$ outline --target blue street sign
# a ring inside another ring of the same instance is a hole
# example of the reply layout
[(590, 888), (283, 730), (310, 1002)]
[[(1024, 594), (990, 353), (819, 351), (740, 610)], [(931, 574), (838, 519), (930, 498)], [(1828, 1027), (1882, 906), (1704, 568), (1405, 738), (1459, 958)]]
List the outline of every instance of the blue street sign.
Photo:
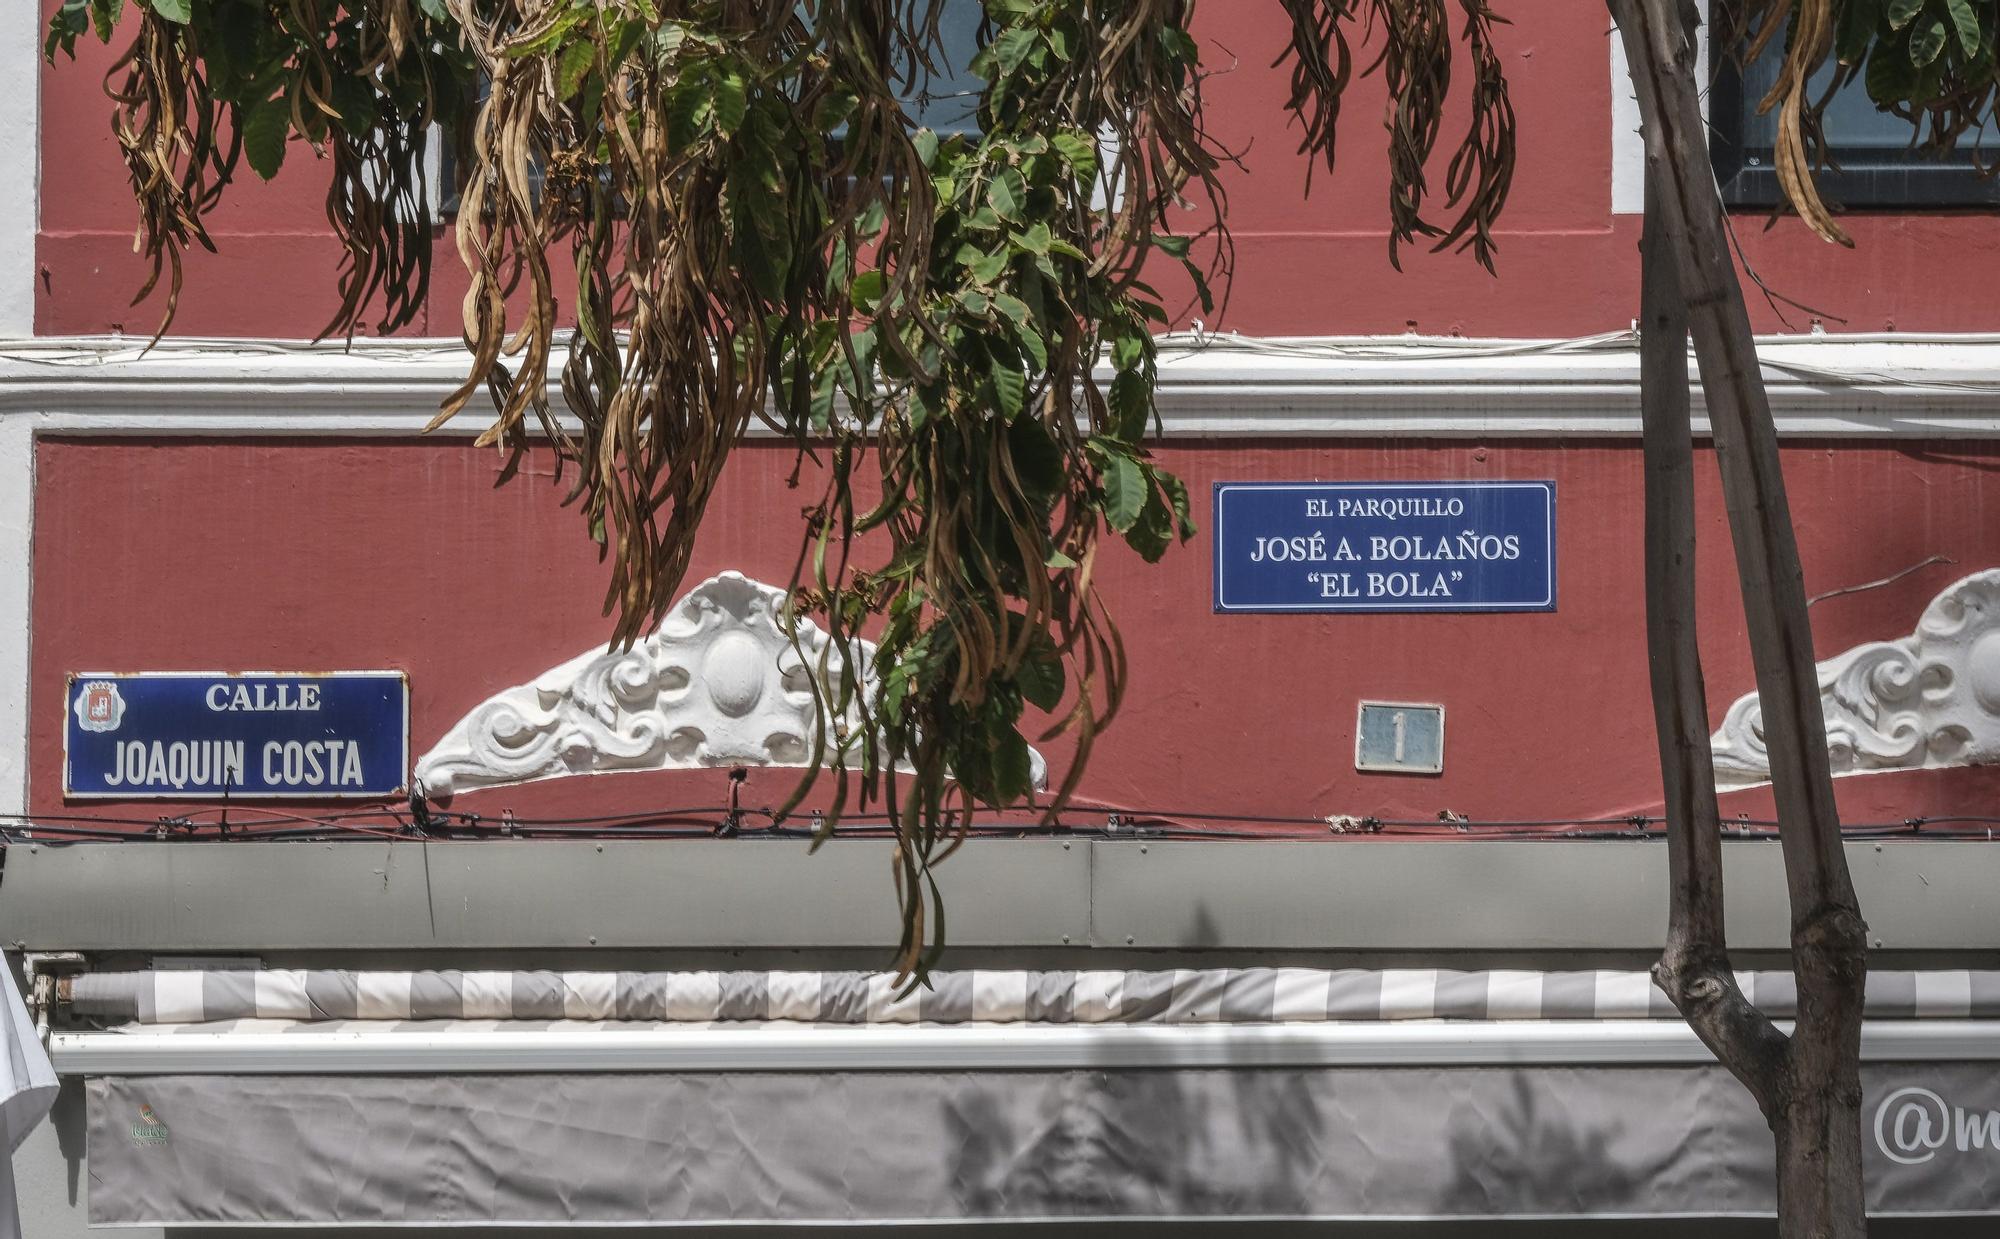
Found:
[(1219, 612), (1460, 612), (1553, 611), (1556, 605), (1554, 482), (1352, 483), (1216, 483), (1214, 489), (1214, 607)]
[(398, 795), (405, 789), (409, 767), (407, 678), (402, 672), (335, 672), (322, 674), (153, 672), (130, 674), (75, 673), (69, 676), (65, 738), (65, 795), (80, 798), (220, 799), (225, 798), (375, 798)]

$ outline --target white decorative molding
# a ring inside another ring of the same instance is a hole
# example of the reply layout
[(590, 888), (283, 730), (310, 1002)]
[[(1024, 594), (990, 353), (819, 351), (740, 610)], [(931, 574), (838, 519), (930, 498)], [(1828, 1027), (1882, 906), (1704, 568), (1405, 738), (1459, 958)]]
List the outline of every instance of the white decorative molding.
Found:
[[(696, 586), (673, 606), (658, 629), (628, 650), (590, 650), (521, 685), (492, 696), (461, 719), (415, 766), (415, 785), (428, 797), (444, 801), (459, 792), (584, 774), (741, 766), (803, 767), (809, 763), (819, 718), (812, 678), (823, 664), (829, 676), (839, 676), (841, 661), (825, 633), (809, 620), (800, 620), (797, 649), (784, 631), (785, 591), (727, 571)], [(829, 756), (835, 736), (859, 724), (859, 710), (849, 709), (841, 719), (825, 716)], [(872, 696), (874, 645), (858, 641), (863, 690)], [(1031, 751), (1035, 786), (1045, 785), (1046, 763)]]
[[(1952, 584), (1933, 599), (1909, 637), (1860, 645), (1817, 664), (1833, 774), (1837, 776), (1904, 770), (2000, 763), (2000, 569), (1987, 569)], [(1718, 787), (1729, 791), (1770, 781), (1758, 694), (1752, 692), (1734, 702), (1712, 741)]]
[[(1158, 407), (1168, 437), (1363, 439), (1390, 437), (1524, 439), (1571, 435), (1640, 436), (1637, 336), (1618, 332), (1579, 339), (1462, 339), (1417, 336), (1296, 338), (1169, 335), (1160, 339)], [(167, 339), (148, 352), (132, 339), (76, 338), (0, 342), (0, 418), (25, 413), (47, 434), (414, 438), (466, 371), (460, 341), (357, 341), (352, 348), (271, 340)], [(1760, 336), (1759, 357), (1780, 435), (1898, 440), (2000, 438), (2000, 334), (1855, 333)], [(470, 412), (441, 427), (437, 437), (468, 439), (485, 429), (488, 420)], [(1693, 413), (1697, 434), (1707, 430), (1698, 388)]]

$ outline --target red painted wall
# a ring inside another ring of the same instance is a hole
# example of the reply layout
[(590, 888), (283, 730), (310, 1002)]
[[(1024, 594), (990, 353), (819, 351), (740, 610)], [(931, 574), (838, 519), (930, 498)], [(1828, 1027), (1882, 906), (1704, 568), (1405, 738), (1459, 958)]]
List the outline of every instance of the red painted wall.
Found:
[[(1556, 478), (1560, 494), (1560, 609), (1552, 615), (1331, 617), (1212, 615), (1206, 539), (1152, 569), (1117, 551), (1103, 579), (1130, 641), (1134, 690), (1082, 787), (1109, 804), (1280, 815), (1571, 817), (1644, 810), (1657, 800), (1642, 643), (1637, 443), (1399, 442), (1180, 442), (1160, 450), (1200, 494), (1212, 479)], [(32, 796), (38, 811), (60, 809), (62, 676), (70, 670), (324, 666), (409, 668), (419, 753), (470, 705), (603, 639), (600, 566), (554, 489), (528, 482), (492, 489), (496, 458), (455, 443), (43, 442), (36, 495)], [(1273, 57), (1286, 41), (1275, 4), (1212, 1), (1202, 8), (1210, 124), (1244, 166), (1226, 173), (1238, 266), (1226, 317), (1207, 325), (1268, 335), (1405, 331), (1556, 337), (1625, 328), (1635, 313), (1637, 218), (1610, 214), (1611, 96), (1606, 20), (1597, 0), (1514, 0), (1499, 36), (1521, 125), (1518, 180), (1500, 235), (1500, 275), (1491, 278), (1465, 257), (1406, 251), (1401, 275), (1387, 264), (1379, 83), (1349, 99), (1337, 176), (1318, 175), (1310, 200)], [(2000, 562), (1999, 446), (1790, 445), (1786, 459), (1811, 591), (1874, 580), (1937, 552), (1959, 561), (1813, 608), (1820, 655), (1910, 631), (1925, 601), (1956, 575)], [(1740, 220), (1744, 251), (1771, 285), (1862, 330), (1999, 328), (2000, 229), (1990, 213), (1851, 216), (1854, 252), (1824, 246), (1793, 221)], [(39, 332), (150, 332), (160, 305), (128, 306), (144, 274), (130, 244), (135, 217), (99, 83), (112, 52), (95, 46), (43, 73)], [(221, 253), (190, 255), (177, 333), (306, 337), (332, 309), (336, 251), (323, 219), (324, 166), (295, 144), (281, 179), (265, 186), (246, 171), (210, 224)], [(790, 571), (800, 499), (783, 488), (789, 453), (757, 444), (726, 480), (690, 580), (732, 567), (781, 583)], [(1361, 697), (1444, 701), (1449, 714), (1446, 774), (1436, 779), (1353, 772), (1354, 703)], [(567, 782), (463, 798), (479, 812), (606, 811), (716, 799), (715, 779), (681, 774)], [(1718, 496), (1704, 472), (1704, 627), (1715, 717), (1751, 686)], [(1844, 779), (1840, 796), (1851, 821), (1990, 806), (2000, 771)], [(463, 275), (442, 238), (432, 313), (417, 333), (454, 334)], [(758, 772), (750, 799), (780, 800), (788, 775)], [(153, 818), (172, 805), (79, 810)], [(1731, 797), (1732, 809), (1763, 815), (1767, 798)], [(1779, 329), (1774, 312), (1753, 297), (1759, 328)]]
[[(1150, 569), (1122, 547), (1108, 553), (1100, 575), (1131, 652), (1132, 694), (1081, 785), (1084, 797), (1133, 808), (1282, 816), (1365, 815), (1430, 819), (1445, 808), (1483, 820), (1596, 816), (1645, 810), (1658, 800), (1643, 648), (1638, 447), (1631, 442), (1236, 442), (1168, 443), (1161, 453), (1199, 495), (1215, 480), (1555, 478), (1559, 491), (1559, 609), (1550, 615), (1214, 615), (1206, 534)], [(62, 804), (61, 731), (65, 673), (85, 670), (406, 668), (412, 679), (414, 752), (423, 753), (467, 708), (603, 640), (602, 571), (575, 515), (532, 476), (495, 490), (496, 455), (455, 443), (142, 442), (47, 440), (39, 446), (34, 554), (31, 799), (34, 810), (154, 819), (176, 805)], [(1957, 561), (1813, 607), (1819, 656), (1910, 632), (1923, 606), (1949, 580), (2000, 561), (2000, 445), (1793, 444), (1785, 455), (1810, 592), (1876, 580), (1936, 553)], [(768, 442), (746, 446), (720, 489), (690, 581), (732, 567), (781, 584), (798, 545), (800, 496), (783, 485), (793, 454)], [(585, 778), (461, 796), (460, 809), (563, 817), (719, 802), (719, 779), (704, 772)], [(1701, 472), (1703, 628), (1714, 718), (1752, 684), (1718, 495), (1707, 467)], [(1446, 769), (1441, 778), (1355, 773), (1352, 765), (1356, 702), (1362, 698), (1444, 702), (1448, 711)], [(1841, 804), (1851, 823), (1992, 809), (2000, 770), (1842, 779)], [(775, 804), (791, 784), (788, 772), (757, 771), (746, 804)], [(1733, 796), (1728, 809), (1766, 815), (1767, 797)]]
[[(1269, 64), (1286, 41), (1276, 4), (1213, 1), (1200, 9), (1210, 120), (1217, 138), (1244, 163), (1225, 176), (1237, 246), (1236, 280), (1226, 316), (1207, 325), (1258, 334), (1425, 333), (1563, 337), (1624, 328), (1636, 314), (1637, 218), (1610, 214), (1611, 86), (1605, 12), (1596, 0), (1514, 0), (1498, 7), (1515, 22), (1498, 33), (1520, 122), (1519, 169), (1500, 237), (1500, 274), (1490, 278), (1466, 257), (1409, 252), (1400, 276), (1387, 264), (1380, 84), (1367, 81), (1346, 105), (1338, 175), (1319, 174), (1311, 200), (1301, 196), (1306, 172), (1283, 106), (1287, 76)], [(1990, 213), (1859, 214), (1848, 221), (1858, 247), (1851, 253), (1821, 243), (1793, 220), (1766, 231), (1760, 216), (1744, 216), (1738, 228), (1747, 256), (1773, 288), (1842, 320), (1830, 329), (1971, 330), (1996, 327), (1992, 277), (2000, 271), (2000, 231)], [(130, 246), (135, 218), (99, 81), (113, 53), (93, 46), (78, 59), (43, 71), (43, 191), (37, 325), (42, 334), (152, 331), (160, 304), (129, 305), (144, 273)], [(309, 336), (334, 308), (333, 274), (338, 255), (322, 216), (326, 168), (295, 144), (280, 180), (265, 186), (246, 170), (210, 223), (220, 254), (193, 253), (175, 331), (195, 335)], [(456, 335), (463, 277), (447, 239), (440, 247), (433, 309), (418, 334)], [(1776, 313), (1755, 297), (1750, 308), (1761, 330), (1781, 329)], [(1442, 182), (1445, 151), (1432, 178)]]

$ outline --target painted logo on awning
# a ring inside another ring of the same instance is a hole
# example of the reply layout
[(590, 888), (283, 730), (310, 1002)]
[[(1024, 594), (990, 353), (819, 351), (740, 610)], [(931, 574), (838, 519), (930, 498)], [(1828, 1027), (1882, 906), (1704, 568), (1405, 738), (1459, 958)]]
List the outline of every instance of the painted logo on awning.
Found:
[(2000, 1155), (2000, 1111), (1982, 1111), (1949, 1104), (1939, 1093), (1926, 1088), (1912, 1086), (1898, 1089), (1884, 1097), (1874, 1114), (1874, 1134), (1878, 1147), (1890, 1160), (1907, 1166), (1930, 1162), (1942, 1149), (1951, 1148), (1961, 1153), (1982, 1150)]

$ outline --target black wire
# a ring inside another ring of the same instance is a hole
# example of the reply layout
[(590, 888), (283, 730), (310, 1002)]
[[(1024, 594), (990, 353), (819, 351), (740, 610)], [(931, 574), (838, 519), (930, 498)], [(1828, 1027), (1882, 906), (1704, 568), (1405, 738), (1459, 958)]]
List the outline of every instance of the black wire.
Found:
[[(1620, 817), (1475, 820), (1299, 817), (1072, 806), (1072, 813), (1116, 815), (1119, 827), (1063, 821), (1047, 825), (992, 819), (970, 823), (966, 831), (985, 837), (1123, 837), (1270, 840), (1383, 834), (1524, 839), (1663, 839), (1662, 818), (1637, 814)], [(275, 812), (266, 822), (236, 825), (229, 838), (242, 841), (347, 838), (417, 837), (686, 838), (711, 836), (732, 811), (725, 806), (694, 806), (628, 814), (538, 819), (431, 810), (428, 830), (418, 835), (409, 812), (386, 806), (310, 816)], [(0, 813), (0, 842), (204, 840), (220, 823), (173, 816), (139, 817)], [(1992, 838), (1992, 830), (1950, 830), (1954, 826), (2000, 826), (2000, 815), (1945, 815), (1842, 826), (1842, 837)], [(811, 838), (825, 832), (815, 827), (787, 824), (769, 807), (734, 811), (769, 820), (741, 837)], [(894, 821), (884, 813), (844, 817), (835, 832), (841, 837), (864, 838), (893, 835)], [(1775, 838), (1778, 821), (1740, 816), (1721, 823), (1725, 837)], [(1310, 827), (1310, 834), (1228, 829), (1231, 824)], [(1352, 829), (1336, 827), (1334, 821), (1353, 822)], [(142, 827), (140, 831), (109, 829), (117, 826)]]

